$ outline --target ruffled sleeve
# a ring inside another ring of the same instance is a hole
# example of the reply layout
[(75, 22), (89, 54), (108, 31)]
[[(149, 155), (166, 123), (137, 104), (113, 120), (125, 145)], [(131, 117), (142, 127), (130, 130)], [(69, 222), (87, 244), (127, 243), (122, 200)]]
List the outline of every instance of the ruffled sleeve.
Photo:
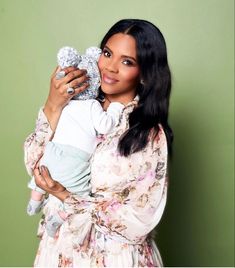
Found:
[[(167, 144), (164, 132), (161, 128), (153, 143), (152, 140), (144, 151), (135, 153), (134, 160), (138, 156), (143, 161), (137, 175), (134, 171), (132, 177), (128, 180), (109, 189), (104, 189), (104, 195), (100, 192), (96, 192), (93, 197), (81, 198), (74, 194), (72, 194), (64, 201), (66, 210), (69, 214), (69, 223), (72, 231), (77, 234), (77, 242), (81, 244), (92, 226), (104, 233), (120, 240), (123, 240), (129, 243), (141, 243), (160, 221), (165, 207), (167, 194)], [(138, 165), (138, 163), (134, 162), (127, 158), (128, 165)]]
[(42, 107), (39, 111), (37, 121), (36, 119), (36, 124), (35, 131), (29, 135), (26, 139), (24, 143), (24, 160), (27, 171), (30, 176), (32, 176), (34, 167), (43, 154), (44, 148), (45, 146), (51, 138), (53, 134), (53, 132), (50, 127), (49, 123), (43, 111)]

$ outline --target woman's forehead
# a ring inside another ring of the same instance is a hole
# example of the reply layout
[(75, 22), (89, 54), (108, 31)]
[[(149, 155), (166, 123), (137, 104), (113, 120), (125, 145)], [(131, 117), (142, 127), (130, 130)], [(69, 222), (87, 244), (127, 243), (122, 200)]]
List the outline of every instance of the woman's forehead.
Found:
[(107, 47), (114, 53), (126, 56), (130, 56), (131, 57), (136, 58), (136, 42), (134, 38), (130, 35), (121, 33), (117, 33), (110, 37), (105, 45)]

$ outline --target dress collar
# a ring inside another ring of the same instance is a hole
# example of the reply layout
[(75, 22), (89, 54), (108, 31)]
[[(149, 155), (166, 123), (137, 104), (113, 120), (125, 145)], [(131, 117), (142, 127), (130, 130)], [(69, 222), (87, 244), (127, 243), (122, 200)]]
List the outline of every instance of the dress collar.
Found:
[(139, 100), (139, 96), (137, 94), (134, 99), (126, 105), (125, 104), (125, 108), (124, 109), (128, 107), (136, 106), (137, 105)]

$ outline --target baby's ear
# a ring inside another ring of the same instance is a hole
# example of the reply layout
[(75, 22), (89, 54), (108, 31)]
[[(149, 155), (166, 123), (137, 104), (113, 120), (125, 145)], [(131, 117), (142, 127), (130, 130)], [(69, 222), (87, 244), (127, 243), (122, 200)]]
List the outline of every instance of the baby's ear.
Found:
[(87, 47), (85, 54), (91, 58), (98, 62), (98, 60), (102, 52), (103, 51), (99, 48), (97, 47), (89, 47), (88, 49)]

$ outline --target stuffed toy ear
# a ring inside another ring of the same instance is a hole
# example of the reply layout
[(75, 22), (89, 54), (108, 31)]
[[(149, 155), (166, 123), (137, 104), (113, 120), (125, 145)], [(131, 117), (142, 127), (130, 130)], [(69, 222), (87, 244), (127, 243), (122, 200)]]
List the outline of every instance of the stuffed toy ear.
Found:
[(71, 47), (65, 46), (67, 47), (63, 47), (58, 51), (57, 58), (58, 65), (63, 69), (67, 67), (68, 67), (72, 66), (77, 67), (77, 66), (81, 60), (81, 56), (78, 54), (77, 50)]
[(102, 52), (102, 50), (100, 48), (96, 47), (90, 47), (86, 49), (85, 54), (96, 61), (97, 63), (98, 61), (98, 60)]

